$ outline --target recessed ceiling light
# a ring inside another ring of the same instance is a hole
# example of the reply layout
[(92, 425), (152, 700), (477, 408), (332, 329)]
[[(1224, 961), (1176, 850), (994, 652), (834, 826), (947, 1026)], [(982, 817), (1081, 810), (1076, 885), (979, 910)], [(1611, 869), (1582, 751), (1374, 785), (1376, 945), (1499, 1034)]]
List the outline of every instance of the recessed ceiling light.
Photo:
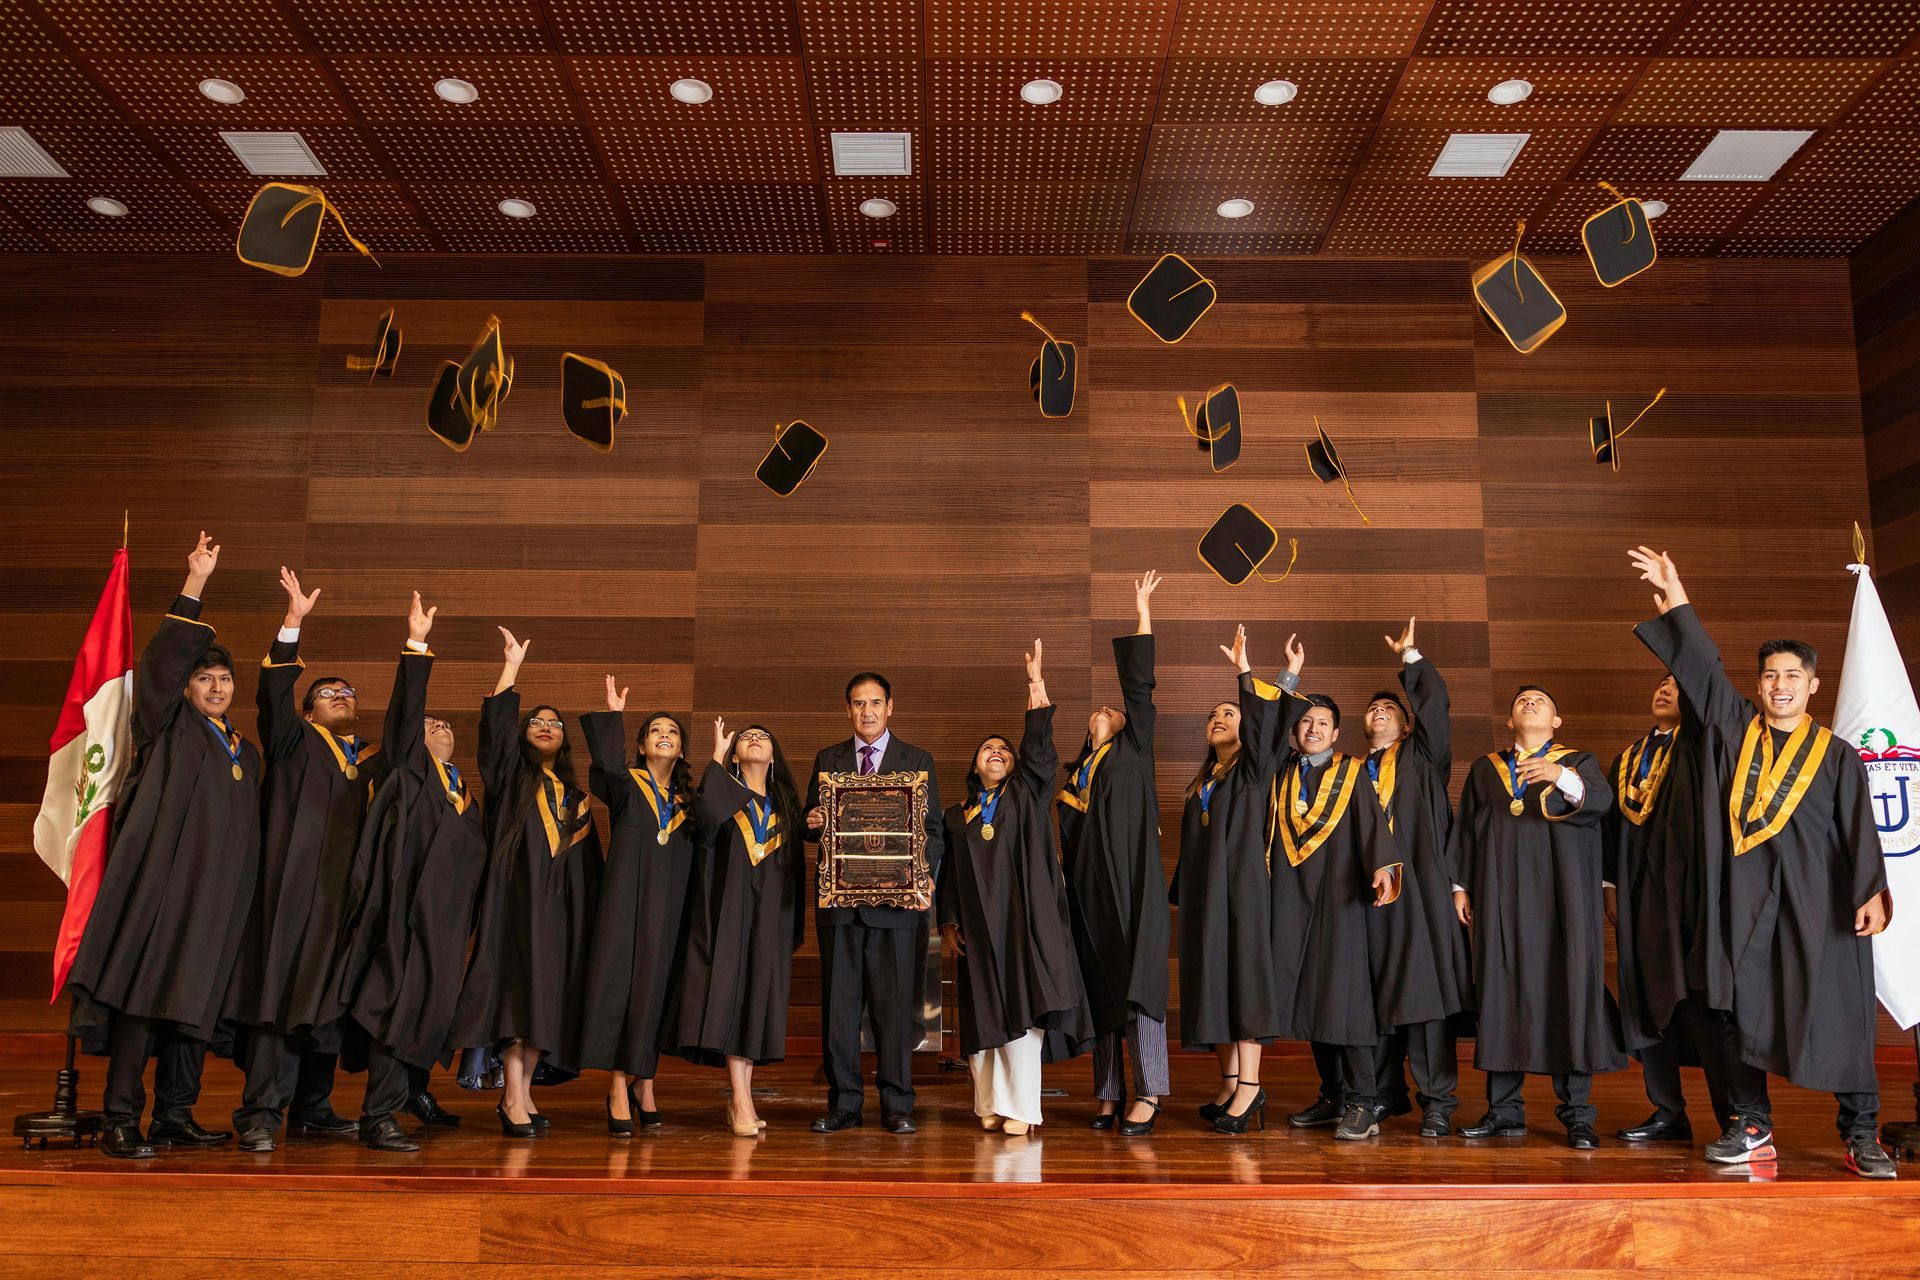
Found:
[(438, 79), (434, 86), (434, 92), (442, 99), (453, 104), (468, 104), (474, 102), (480, 96), (477, 86), (466, 80), (453, 77)]
[(1216, 211), (1219, 216), (1232, 219), (1242, 218), (1253, 212), (1255, 206), (1253, 201), (1242, 198), (1231, 198), (1219, 204)]
[(1281, 105), (1292, 101), (1299, 93), (1299, 85), (1289, 80), (1277, 79), (1262, 83), (1254, 90), (1254, 97), (1260, 105)]
[(1530, 97), (1533, 91), (1533, 86), (1529, 81), (1515, 78), (1503, 81), (1490, 88), (1487, 93), (1488, 102), (1498, 105), (1512, 105), (1523, 101)]
[(519, 219), (526, 219), (535, 216), (537, 211), (535, 205), (530, 201), (518, 198), (507, 198), (501, 200), (497, 207), (502, 214), (509, 217)]
[(1669, 206), (1666, 201), (1656, 200), (1641, 201), (1644, 216), (1649, 219), (1657, 218), (1668, 211)]
[(871, 218), (881, 219), (893, 216), (897, 211), (898, 205), (889, 199), (881, 198), (870, 198), (861, 202), (859, 209), (862, 214)]
[(696, 78), (683, 78), (675, 81), (670, 87), (671, 96), (679, 102), (698, 105), (708, 102), (713, 96), (713, 88), (706, 82)]
[(1021, 87), (1020, 96), (1025, 102), (1035, 105), (1047, 105), (1057, 102), (1063, 97), (1064, 89), (1060, 83), (1052, 79), (1042, 78), (1029, 81)]
[(231, 105), (242, 102), (246, 96), (244, 90), (237, 84), (229, 80), (217, 78), (209, 78), (201, 81), (198, 86), (200, 92), (209, 99), (219, 103)]
[(87, 207), (97, 214), (109, 217), (123, 217), (129, 213), (129, 207), (123, 202), (110, 197), (96, 196), (86, 200)]

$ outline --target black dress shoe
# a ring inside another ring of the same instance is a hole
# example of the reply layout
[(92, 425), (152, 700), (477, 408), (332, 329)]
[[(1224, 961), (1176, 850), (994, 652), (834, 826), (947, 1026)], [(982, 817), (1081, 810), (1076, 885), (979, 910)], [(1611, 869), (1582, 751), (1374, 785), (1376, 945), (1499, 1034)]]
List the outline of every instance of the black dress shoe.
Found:
[(1461, 1128), (1459, 1132), (1461, 1137), (1472, 1139), (1516, 1137), (1525, 1135), (1526, 1129), (1525, 1121), (1506, 1121), (1489, 1114), (1475, 1125)]
[(1143, 1121), (1122, 1120), (1118, 1127), (1118, 1133), (1122, 1136), (1147, 1136), (1153, 1132), (1161, 1109), (1156, 1101), (1145, 1101), (1151, 1109), (1151, 1114)]
[(1236, 1135), (1244, 1135), (1255, 1121), (1263, 1133), (1265, 1126), (1264, 1115), (1267, 1098), (1263, 1087), (1249, 1086), (1244, 1083), (1237, 1088), (1255, 1087), (1256, 1091), (1247, 1108), (1237, 1114), (1229, 1108), (1215, 1117), (1212, 1127), (1219, 1132)]
[(370, 1149), (384, 1152), (403, 1153), (417, 1152), (420, 1148), (419, 1143), (408, 1137), (390, 1116), (361, 1131), (360, 1138), (362, 1145)]
[(269, 1153), (276, 1149), (276, 1140), (273, 1130), (263, 1127), (252, 1127), (241, 1132), (237, 1145), (240, 1151), (252, 1153)]
[(112, 1158), (133, 1160), (152, 1159), (157, 1154), (155, 1148), (144, 1139), (137, 1125), (127, 1124), (123, 1125), (110, 1125), (103, 1129), (97, 1143), (99, 1150)]
[(294, 1121), (293, 1126), (297, 1132), (336, 1136), (345, 1136), (357, 1133), (359, 1128), (357, 1121), (345, 1118), (330, 1110), (323, 1115)]
[(1574, 1150), (1596, 1150), (1599, 1144), (1599, 1138), (1592, 1126), (1584, 1122), (1579, 1122), (1567, 1127), (1567, 1145)]
[(1392, 1097), (1389, 1101), (1383, 1116), (1388, 1118), (1411, 1114), (1413, 1110), (1413, 1104), (1409, 1095), (1401, 1094)]
[(551, 1128), (551, 1120), (542, 1113), (530, 1112), (530, 1124), (543, 1135)]
[(1435, 1110), (1429, 1110), (1424, 1113), (1420, 1129), (1420, 1136), (1428, 1138), (1448, 1137), (1452, 1131), (1451, 1113)]
[(1325, 1127), (1337, 1124), (1343, 1116), (1343, 1106), (1320, 1096), (1307, 1108), (1289, 1115), (1288, 1122), (1290, 1126), (1298, 1128), (1310, 1128)]
[(902, 1136), (917, 1133), (917, 1127), (908, 1112), (883, 1111), (882, 1120), (883, 1127), (888, 1133)]
[(147, 1142), (156, 1147), (166, 1145), (195, 1146), (202, 1147), (216, 1145), (232, 1139), (232, 1131), (215, 1132), (204, 1129), (190, 1115), (184, 1123), (175, 1123), (155, 1120), (150, 1127)]
[(1089, 1128), (1098, 1131), (1109, 1131), (1115, 1128), (1119, 1118), (1119, 1109), (1116, 1105), (1116, 1110), (1111, 1112), (1096, 1115), (1089, 1123)]
[(430, 1126), (447, 1127), (458, 1127), (461, 1123), (461, 1117), (442, 1108), (430, 1091), (424, 1091), (408, 1099), (406, 1110), (422, 1123)]
[(611, 1136), (624, 1137), (631, 1137), (635, 1131), (635, 1124), (631, 1115), (627, 1118), (622, 1119), (614, 1116), (611, 1110), (610, 1098), (606, 1103), (608, 1132)]
[(860, 1126), (864, 1123), (860, 1112), (853, 1111), (835, 1110), (816, 1118), (811, 1123), (811, 1130), (816, 1133), (828, 1134)]
[(1617, 1137), (1628, 1142), (1645, 1142), (1668, 1141), (1691, 1143), (1693, 1138), (1690, 1122), (1684, 1117), (1676, 1121), (1662, 1119), (1657, 1112), (1645, 1122), (1638, 1126), (1617, 1131)]
[(518, 1138), (533, 1138), (541, 1136), (541, 1132), (532, 1122), (513, 1122), (501, 1102), (496, 1107), (496, 1112), (502, 1127), (503, 1136)]

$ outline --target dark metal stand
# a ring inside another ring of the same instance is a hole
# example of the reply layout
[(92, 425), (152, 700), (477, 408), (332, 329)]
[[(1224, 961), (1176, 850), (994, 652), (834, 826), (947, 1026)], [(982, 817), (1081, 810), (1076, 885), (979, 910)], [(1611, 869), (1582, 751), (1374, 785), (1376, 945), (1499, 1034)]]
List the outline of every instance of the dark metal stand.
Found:
[[(1920, 1159), (1920, 1118), (1910, 1122), (1889, 1122), (1882, 1127), (1880, 1143), (1892, 1151), (1897, 1158), (1912, 1160)], [(1920, 1117), (1920, 1082), (1915, 1082), (1914, 1089), (1916, 1117)], [(1916, 1056), (1920, 1058), (1920, 1028), (1916, 1028), (1915, 1035)]]
[(98, 1112), (82, 1112), (77, 1109), (78, 1071), (76, 1067), (76, 1040), (71, 1036), (67, 1036), (65, 1066), (57, 1073), (53, 1108), (48, 1111), (17, 1116), (14, 1122), (14, 1133), (23, 1139), (23, 1147), (32, 1148), (36, 1143), (43, 1148), (51, 1141), (71, 1141), (75, 1147), (92, 1144), (102, 1127), (102, 1115)]

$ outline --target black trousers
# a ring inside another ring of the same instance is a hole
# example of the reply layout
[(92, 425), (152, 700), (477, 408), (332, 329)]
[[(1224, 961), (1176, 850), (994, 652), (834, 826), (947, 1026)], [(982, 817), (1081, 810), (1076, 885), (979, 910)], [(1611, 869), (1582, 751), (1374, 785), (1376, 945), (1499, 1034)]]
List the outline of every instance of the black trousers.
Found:
[(1391, 1086), (1380, 1072), (1379, 1045), (1346, 1046), (1310, 1041), (1315, 1065), (1321, 1081), (1321, 1096), (1343, 1107), (1351, 1101), (1373, 1108), (1386, 1107)]
[(363, 1134), (405, 1108), (410, 1099), (427, 1091), (430, 1080), (430, 1071), (402, 1062), (394, 1057), (380, 1044), (369, 1047), (367, 1080), (359, 1126)]
[(925, 946), (919, 927), (875, 928), (856, 920), (819, 929), (822, 987), (823, 1067), (829, 1089), (829, 1110), (860, 1112), (865, 1101), (860, 1059), (861, 1029), (870, 1010), (876, 1059), (876, 1082), (883, 1110), (910, 1113), (916, 1100), (911, 1077), (911, 1056), (921, 1036), (920, 955)]
[(140, 1124), (147, 1100), (142, 1081), (148, 1059), (155, 1060), (153, 1120), (176, 1124), (192, 1122), (191, 1110), (200, 1093), (207, 1043), (181, 1034), (177, 1024), (115, 1013), (109, 1033), (109, 1058), (103, 1092), (103, 1122), (108, 1125)]
[(1313, 1040), (1310, 1044), (1312, 1057), (1320, 1080), (1320, 1097), (1338, 1105), (1344, 1105), (1346, 1098), (1346, 1080), (1342, 1047)]
[(1640, 1050), (1646, 1092), (1658, 1119), (1669, 1123), (1687, 1118), (1680, 1073), (1680, 1062), (1688, 1046), (1692, 1047), (1702, 1066), (1717, 1127), (1724, 1128), (1737, 1109), (1729, 1088), (1741, 1093), (1741, 1101), (1751, 1108), (1755, 1103), (1756, 1075), (1760, 1106), (1765, 1104), (1765, 1076), (1740, 1061), (1737, 1036), (1730, 1016), (1688, 996), (1676, 1005), (1671, 1023), (1661, 1041)]
[(260, 1028), (249, 1033), (245, 1064), (245, 1081), (242, 1104), (233, 1114), (234, 1127), (242, 1133), (251, 1128), (278, 1129), (290, 1105), (295, 1124), (327, 1116), (332, 1110), (330, 1101), (336, 1075), (337, 1054), (303, 1051), (290, 1045), (285, 1036)]
[[(1592, 1075), (1582, 1072), (1551, 1075), (1553, 1089), (1560, 1102), (1555, 1111), (1556, 1118), (1569, 1128), (1576, 1123), (1592, 1124), (1597, 1118), (1597, 1110), (1590, 1102)], [(1502, 1121), (1524, 1123), (1526, 1106), (1523, 1091), (1527, 1073), (1515, 1071), (1490, 1071), (1485, 1073), (1489, 1116)]]
[(1416, 1096), (1422, 1110), (1450, 1116), (1457, 1107), (1458, 1069), (1457, 1040), (1446, 1019), (1393, 1028), (1382, 1040), (1377, 1059), (1376, 1073), (1388, 1103), (1396, 1106), (1408, 1100), (1409, 1088), (1402, 1065), (1409, 1059), (1420, 1090)]

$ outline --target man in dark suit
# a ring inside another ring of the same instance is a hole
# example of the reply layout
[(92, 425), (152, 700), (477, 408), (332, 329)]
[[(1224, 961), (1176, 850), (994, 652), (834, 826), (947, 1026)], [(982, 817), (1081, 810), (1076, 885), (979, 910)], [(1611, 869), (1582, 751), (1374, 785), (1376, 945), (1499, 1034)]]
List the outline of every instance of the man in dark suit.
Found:
[[(814, 1132), (830, 1133), (861, 1125), (864, 1094), (859, 1053), (862, 1025), (870, 1008), (883, 1127), (895, 1134), (914, 1133), (911, 1056), (922, 1035), (921, 988), (929, 935), (928, 911), (862, 906), (816, 909), (816, 922), (821, 958), (823, 1065), (830, 1092), (827, 1112), (811, 1124)], [(931, 754), (894, 737), (887, 727), (894, 709), (889, 682), (879, 673), (861, 672), (849, 681), (845, 695), (855, 736), (818, 752), (808, 782), (807, 839), (817, 843), (823, 823), (820, 776), (825, 773), (925, 772), (927, 780), (927, 858), (930, 871), (937, 868), (943, 845), (943, 822)]]

